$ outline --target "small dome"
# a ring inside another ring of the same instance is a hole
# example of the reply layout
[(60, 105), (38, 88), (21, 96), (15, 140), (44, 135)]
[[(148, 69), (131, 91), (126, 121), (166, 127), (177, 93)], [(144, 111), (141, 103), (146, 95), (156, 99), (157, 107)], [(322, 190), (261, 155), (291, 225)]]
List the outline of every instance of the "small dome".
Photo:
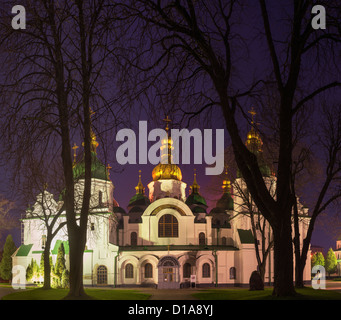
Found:
[[(91, 152), (91, 177), (97, 179), (109, 181), (110, 180), (108, 172), (108, 170), (104, 164), (100, 162), (95, 152)], [(73, 170), (74, 179), (84, 179), (85, 177), (85, 164), (84, 157), (82, 160), (74, 165)]]
[(196, 179), (196, 168), (194, 171), (194, 178), (193, 183), (190, 187), (191, 189), (191, 193), (187, 198), (185, 202), (188, 206), (199, 205), (207, 207), (207, 204), (205, 199), (199, 192), (200, 187)]
[(116, 213), (126, 214), (125, 210), (121, 207), (113, 207), (113, 212)]
[(230, 193), (225, 192), (222, 196), (217, 202), (216, 207), (219, 208), (226, 210), (234, 210), (234, 202), (230, 194)]
[(139, 170), (139, 178), (137, 186), (135, 187), (136, 193), (130, 200), (128, 205), (128, 209), (131, 209), (132, 207), (139, 206), (143, 207), (144, 209), (148, 206), (150, 205), (150, 201), (148, 197), (144, 195), (145, 189), (141, 180), (141, 170)]
[(132, 207), (129, 211), (129, 215), (131, 213), (139, 213), (144, 212), (144, 209), (138, 206), (136, 206)]
[(198, 206), (195, 206), (192, 210), (192, 212), (196, 214), (201, 213), (205, 213), (206, 215), (206, 209), (202, 207)]
[(206, 201), (204, 197), (197, 193), (191, 193), (187, 198), (185, 203), (189, 206), (196, 205), (203, 205), (207, 207), (207, 205)]
[(150, 199), (149, 201), (148, 197), (143, 194), (135, 194), (130, 200), (128, 206), (128, 207), (139, 206), (145, 206), (147, 207), (150, 203)]

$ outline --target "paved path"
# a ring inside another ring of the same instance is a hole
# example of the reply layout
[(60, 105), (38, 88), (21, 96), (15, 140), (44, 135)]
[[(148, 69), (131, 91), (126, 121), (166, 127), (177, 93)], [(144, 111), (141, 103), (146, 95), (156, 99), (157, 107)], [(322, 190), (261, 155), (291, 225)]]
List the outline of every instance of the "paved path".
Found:
[(341, 294), (341, 281), (334, 281), (326, 280), (326, 290), (330, 290), (340, 292)]
[(0, 285), (0, 301), (2, 297), (16, 291), (16, 290), (11, 287), (1, 287)]

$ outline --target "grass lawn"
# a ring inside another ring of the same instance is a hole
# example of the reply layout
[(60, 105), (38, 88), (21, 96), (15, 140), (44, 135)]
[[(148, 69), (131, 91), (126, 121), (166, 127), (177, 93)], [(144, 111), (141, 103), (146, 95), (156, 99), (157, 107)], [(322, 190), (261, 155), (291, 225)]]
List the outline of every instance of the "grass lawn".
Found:
[[(33, 289), (28, 289), (9, 294), (3, 297), (2, 300), (61, 300), (67, 295), (68, 291), (67, 289), (52, 289), (46, 290), (39, 288), (31, 288)], [(125, 290), (115, 289), (111, 290), (101, 289), (85, 289), (85, 291), (92, 299), (97, 300), (146, 300), (151, 296), (148, 294), (139, 292), (136, 290)]]
[(296, 288), (297, 296), (293, 297), (286, 297), (280, 298), (272, 296), (272, 288), (265, 288), (264, 291), (250, 291), (247, 289), (210, 289), (202, 291), (203, 292), (194, 293), (193, 296), (201, 300), (341, 300), (341, 293), (336, 292), (328, 290), (315, 290), (311, 288), (297, 289)]

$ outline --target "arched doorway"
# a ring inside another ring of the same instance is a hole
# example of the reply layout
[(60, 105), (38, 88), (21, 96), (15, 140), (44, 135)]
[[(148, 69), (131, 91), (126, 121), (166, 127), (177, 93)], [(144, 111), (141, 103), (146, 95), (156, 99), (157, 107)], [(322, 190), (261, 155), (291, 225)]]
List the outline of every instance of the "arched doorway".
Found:
[(97, 285), (107, 285), (107, 267), (102, 265), (97, 268)]
[(158, 288), (161, 289), (176, 289), (180, 288), (179, 272), (179, 268), (180, 266), (178, 261), (175, 257), (171, 256), (166, 256), (162, 258), (161, 258), (158, 264)]

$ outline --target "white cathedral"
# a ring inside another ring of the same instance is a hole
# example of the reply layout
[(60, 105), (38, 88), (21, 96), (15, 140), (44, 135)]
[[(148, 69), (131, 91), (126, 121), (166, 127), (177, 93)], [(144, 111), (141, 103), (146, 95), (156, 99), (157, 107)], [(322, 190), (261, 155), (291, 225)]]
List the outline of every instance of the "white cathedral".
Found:
[[(109, 174), (110, 167), (102, 163), (98, 158), (96, 151), (98, 144), (93, 133), (92, 164), (92, 187), (91, 210), (88, 223), (87, 240), (84, 257), (83, 283), (90, 286), (106, 285), (115, 286), (150, 286), (160, 288), (182, 288), (194, 285), (199, 287), (210, 286), (248, 286), (251, 273), (258, 268), (255, 249), (256, 242), (261, 252), (263, 229), (263, 237), (267, 246), (272, 236), (268, 225), (254, 207), (248, 194), (246, 185), (241, 175), (232, 184), (226, 177), (223, 183), (221, 196), (214, 208), (209, 209), (197, 182), (196, 173), (188, 195), (186, 192), (187, 184), (183, 182), (180, 168), (170, 160), (168, 164), (160, 163), (152, 170), (152, 180), (148, 185), (150, 195), (146, 196), (140, 173), (136, 191), (126, 208), (119, 206), (113, 195), (114, 187)], [(22, 219), (22, 244), (12, 256), (13, 265), (20, 265), (26, 268), (33, 258), (39, 264), (46, 240), (46, 226), (40, 217), (45, 209), (51, 212), (57, 212), (62, 206), (62, 197), (58, 200), (45, 189), (38, 197), (33, 207), (28, 209)], [(262, 155), (262, 140), (253, 125), (247, 136), (246, 145), (251, 151), (256, 153), (264, 179), (270, 191), (275, 193), (276, 185), (276, 178), (264, 161)], [(55, 263), (59, 246), (63, 243), (65, 250), (67, 267), (69, 250), (67, 230), (64, 226), (52, 240), (50, 253)], [(84, 183), (84, 160), (74, 162), (75, 191), (81, 194)], [(300, 229), (301, 239), (307, 234), (308, 210), (299, 203)], [(264, 284), (274, 281), (273, 264), (274, 251), (270, 250), (266, 265)], [(252, 231), (250, 211), (253, 209), (256, 222), (256, 236)], [(310, 261), (307, 261), (303, 280), (310, 281)], [(170, 136), (163, 143), (171, 156), (172, 140)], [(57, 225), (65, 220), (65, 214), (61, 214)], [(118, 188), (118, 192), (127, 192)]]

